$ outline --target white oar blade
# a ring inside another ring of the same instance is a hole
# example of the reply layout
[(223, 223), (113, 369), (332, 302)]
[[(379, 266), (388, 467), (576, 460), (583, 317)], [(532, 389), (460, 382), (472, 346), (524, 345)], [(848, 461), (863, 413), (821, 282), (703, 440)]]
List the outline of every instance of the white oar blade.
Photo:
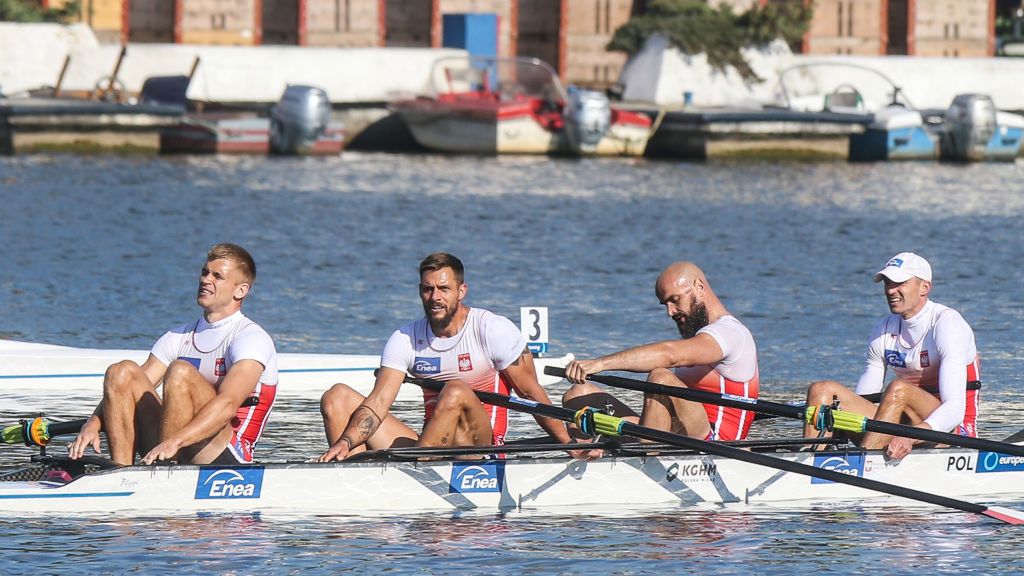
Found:
[(985, 515), (1011, 524), (1020, 525), (1024, 525), (1024, 512), (1009, 508), (998, 506), (992, 506), (982, 513)]

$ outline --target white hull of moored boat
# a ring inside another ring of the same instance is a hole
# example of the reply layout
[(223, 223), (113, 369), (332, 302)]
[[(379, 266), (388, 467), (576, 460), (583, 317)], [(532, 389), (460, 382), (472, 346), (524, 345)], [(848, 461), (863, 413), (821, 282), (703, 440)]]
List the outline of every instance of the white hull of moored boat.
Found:
[[(728, 459), (690, 453), (655, 457), (620, 457), (586, 461), (563, 458), (516, 458), (493, 460), (411, 462), (279, 463), (239, 467), (133, 466), (92, 473), (65, 484), (40, 482), (0, 482), (0, 517), (39, 514), (113, 513), (128, 515), (192, 514), (209, 512), (364, 515), (386, 513), (529, 510), (620, 515), (643, 509), (669, 510), (698, 505), (781, 503), (788, 508), (803, 508), (836, 502), (860, 501), (871, 498), (902, 505), (914, 502), (854, 487)], [(902, 461), (889, 461), (879, 452), (846, 451), (777, 453), (773, 456), (945, 496), (993, 500), (1014, 498), (1024, 493), (1024, 458), (949, 448), (945, 450), (916, 450)]]
[[(147, 359), (148, 350), (132, 350), (86, 349), (4, 340), (0, 342), (0, 389), (5, 393), (23, 393), (38, 396), (76, 392), (101, 394), (103, 375), (110, 364), (126, 359), (141, 363)], [(280, 353), (278, 357), (279, 375), (279, 394), (316, 398), (335, 383), (344, 382), (365, 395), (372, 390), (375, 370), (379, 367), (379, 355), (364, 355)], [(564, 366), (573, 356), (567, 356), (536, 358), (538, 377), (543, 385), (550, 386), (561, 379), (542, 374), (545, 365)], [(402, 387), (398, 401), (420, 400), (423, 394), (417, 386), (407, 384)]]

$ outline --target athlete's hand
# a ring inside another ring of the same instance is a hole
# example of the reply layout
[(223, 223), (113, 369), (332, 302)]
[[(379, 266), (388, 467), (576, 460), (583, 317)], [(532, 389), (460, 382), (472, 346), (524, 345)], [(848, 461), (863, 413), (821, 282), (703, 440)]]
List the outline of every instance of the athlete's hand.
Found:
[(96, 453), (100, 453), (100, 425), (97, 418), (94, 416), (88, 419), (86, 423), (80, 430), (74, 441), (69, 446), (69, 458), (74, 460), (82, 457), (85, 453), (87, 447), (91, 446)]
[(342, 437), (322, 455), (315, 460), (318, 462), (324, 462), (341, 461), (347, 458), (351, 449), (351, 444), (348, 438)]
[(565, 368), (566, 379), (573, 384), (581, 384), (585, 382), (590, 375), (601, 371), (600, 362), (596, 360), (573, 360)]
[(910, 453), (914, 445), (914, 441), (908, 438), (896, 437), (891, 440), (887, 446), (886, 451), (890, 458), (898, 460), (901, 459)]
[(182, 442), (176, 438), (171, 438), (160, 443), (142, 458), (142, 463), (148, 465), (158, 460), (170, 460), (174, 458), (182, 447)]

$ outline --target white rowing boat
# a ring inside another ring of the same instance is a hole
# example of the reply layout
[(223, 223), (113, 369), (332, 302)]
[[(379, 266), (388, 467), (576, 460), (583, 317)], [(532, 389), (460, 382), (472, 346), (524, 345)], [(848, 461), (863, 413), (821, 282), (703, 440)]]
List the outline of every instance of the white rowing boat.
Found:
[[(670, 510), (686, 506), (782, 503), (788, 508), (804, 508), (824, 503), (882, 498), (903, 505), (908, 501), (857, 487), (734, 460), (690, 452), (652, 456), (628, 456), (639, 453), (635, 444), (630, 452), (590, 462), (561, 457), (511, 456), (503, 460), (394, 461), (395, 451), (388, 460), (323, 464), (297, 462), (228, 467), (190, 466), (135, 466), (107, 469), (83, 475), (70, 482), (0, 481), (0, 516), (48, 514), (113, 513), (120, 515), (188, 515), (207, 512), (362, 515), (393, 513), (530, 510), (621, 515), (640, 508)], [(887, 460), (881, 453), (854, 449), (823, 452), (772, 452), (772, 456), (854, 476), (914, 488), (947, 497), (971, 496), (988, 500), (1004, 500), (1024, 495), (1024, 457), (959, 449), (920, 449), (900, 461)]]
[[(87, 349), (7, 340), (0, 340), (0, 390), (7, 392), (30, 393), (34, 395), (59, 394), (74, 392), (101, 394), (103, 374), (110, 364), (126, 359), (141, 363), (148, 357), (148, 350)], [(380, 357), (376, 355), (278, 353), (279, 394), (316, 398), (336, 382), (344, 382), (366, 396), (372, 388), (375, 370), (379, 367)], [(564, 367), (574, 356), (568, 354), (563, 356), (536, 358), (538, 377), (542, 385), (549, 386), (562, 380), (542, 373), (545, 366)], [(422, 392), (418, 387), (406, 384), (401, 388), (398, 401), (412, 401), (422, 398)]]

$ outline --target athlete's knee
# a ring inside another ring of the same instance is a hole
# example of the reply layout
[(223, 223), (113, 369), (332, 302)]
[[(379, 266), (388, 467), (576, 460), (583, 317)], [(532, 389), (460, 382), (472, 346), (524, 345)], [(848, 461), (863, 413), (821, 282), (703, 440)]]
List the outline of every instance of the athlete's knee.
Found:
[(594, 384), (589, 382), (578, 384), (574, 384), (562, 394), (562, 404), (564, 405), (578, 398), (591, 395), (604, 393), (605, 392)]
[(199, 374), (197, 368), (189, 362), (184, 360), (174, 360), (168, 367), (164, 376), (164, 387), (169, 385), (174, 386), (178, 383)]
[(911, 392), (911, 390), (917, 388), (915, 385), (904, 380), (896, 379), (889, 384), (884, 393), (883, 400), (888, 402), (899, 401), (901, 402), (907, 400), (908, 396)]
[(140, 366), (132, 360), (123, 360), (109, 366), (106, 371), (103, 384), (105, 393), (110, 394), (119, 394), (127, 391), (135, 377), (140, 373)]
[(830, 380), (813, 382), (808, 388), (807, 397), (813, 399), (817, 399), (816, 403), (820, 401), (824, 401), (837, 393), (840, 388), (845, 388), (838, 382)]
[(340, 413), (350, 414), (365, 398), (349, 386), (343, 383), (338, 383), (334, 385), (323, 394), (320, 401), (320, 407), (321, 415), (325, 418), (335, 417)]
[(470, 402), (477, 401), (477, 399), (473, 389), (463, 382), (453, 381), (445, 384), (438, 396), (437, 405), (437, 410), (442, 410), (461, 407), (469, 404)]
[(647, 381), (653, 383), (674, 386), (685, 386), (674, 373), (672, 370), (662, 368), (658, 368), (653, 370), (648, 374)]

